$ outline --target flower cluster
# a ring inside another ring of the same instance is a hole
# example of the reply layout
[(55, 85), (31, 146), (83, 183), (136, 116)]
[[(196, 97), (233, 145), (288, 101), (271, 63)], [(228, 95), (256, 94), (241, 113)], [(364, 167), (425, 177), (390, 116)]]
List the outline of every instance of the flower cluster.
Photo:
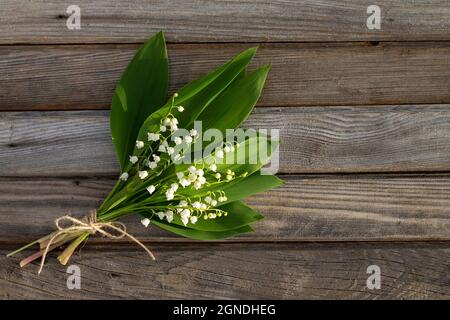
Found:
[[(228, 213), (215, 207), (220, 203), (228, 200), (224, 192), (220, 192), (220, 196), (216, 200), (213, 194), (211, 193), (204, 197), (193, 201), (189, 198), (185, 198), (177, 203), (178, 204), (165, 211), (161, 211), (155, 212), (156, 216), (161, 220), (166, 219), (167, 222), (171, 223), (174, 218), (174, 213), (178, 214), (182, 223), (186, 226), (189, 222), (195, 224), (199, 218), (203, 218), (204, 220), (213, 219), (218, 217), (227, 216)], [(141, 221), (144, 225), (148, 225), (146, 220)]]
[[(155, 184), (146, 185), (145, 191), (151, 199), (158, 199), (158, 202), (162, 202), (166, 210), (158, 210), (161, 206), (148, 206), (148, 211), (171, 224), (176, 218), (185, 226), (189, 223), (194, 224), (201, 218), (205, 220), (226, 216), (228, 214), (218, 208), (221, 204), (228, 200), (224, 191), (206, 192), (192, 200), (189, 194), (202, 194), (201, 187), (227, 183), (236, 178), (235, 172), (229, 169), (219, 173), (216, 160), (223, 159), (226, 152), (235, 152), (235, 145), (228, 142), (215, 149), (212, 158), (189, 166), (185, 170), (176, 172), (176, 176), (171, 180)], [(188, 130), (178, 128), (179, 122), (173, 112), (184, 112), (184, 106), (176, 106), (174, 102), (175, 94), (172, 100), (172, 105), (167, 115), (161, 119), (158, 132), (147, 132), (147, 141), (136, 140), (136, 153), (129, 156), (129, 161), (131, 165), (129, 172), (124, 172), (120, 177), (120, 181), (127, 181), (134, 171), (144, 184), (160, 173), (171, 164), (181, 159), (185, 153), (196, 140), (198, 133), (195, 129)], [(147, 227), (150, 223), (150, 219), (146, 218), (141, 221)], [(178, 133), (182, 131), (190, 133), (182, 135)]]
[[(179, 121), (172, 112), (173, 109), (180, 113), (184, 111), (184, 107), (174, 105), (174, 99), (178, 96), (175, 94), (172, 100), (172, 105), (167, 116), (160, 120), (159, 132), (147, 132), (147, 142), (137, 140), (135, 146), (139, 154), (133, 154), (129, 156), (129, 161), (132, 165), (136, 165), (138, 177), (142, 180), (146, 179), (152, 176), (152, 170), (158, 169), (162, 163), (160, 172), (172, 162), (181, 160), (185, 153), (198, 136), (198, 132), (194, 129), (190, 130), (189, 134), (182, 137), (176, 135), (179, 130), (178, 125)], [(130, 172), (124, 172), (120, 177), (120, 181), (127, 181), (130, 176)], [(157, 144), (157, 149), (155, 153), (152, 147), (155, 147)], [(165, 161), (161, 161), (164, 156)]]

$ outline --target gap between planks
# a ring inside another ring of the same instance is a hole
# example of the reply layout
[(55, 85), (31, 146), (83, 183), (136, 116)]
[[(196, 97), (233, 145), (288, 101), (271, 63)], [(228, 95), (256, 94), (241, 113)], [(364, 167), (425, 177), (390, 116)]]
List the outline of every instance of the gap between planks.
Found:
[[(215, 45), (224, 46), (237, 46), (254, 45), (259, 46), (276, 45), (311, 45), (318, 46), (347, 44), (352, 45), (373, 46), (377, 46), (385, 44), (405, 44), (405, 45), (413, 43), (431, 44), (448, 43), (448, 39), (429, 40), (425, 39), (411, 41), (405, 40), (363, 40), (333, 41), (334, 40), (326, 41), (273, 41), (269, 42), (255, 41), (216, 42), (212, 41), (205, 42), (185, 41), (182, 42), (166, 41), (166, 45), (171, 46), (169, 47), (180, 45), (217, 46)], [(33, 43), (19, 42), (17, 43), (0, 43), (0, 49), (3, 47), (7, 48), (10, 47), (76, 47), (89, 46), (117, 46), (137, 48), (143, 45), (144, 42), (100, 42), (96, 43), (84, 42), (79, 42), (57, 43), (53, 44), (44, 42), (40, 43)]]

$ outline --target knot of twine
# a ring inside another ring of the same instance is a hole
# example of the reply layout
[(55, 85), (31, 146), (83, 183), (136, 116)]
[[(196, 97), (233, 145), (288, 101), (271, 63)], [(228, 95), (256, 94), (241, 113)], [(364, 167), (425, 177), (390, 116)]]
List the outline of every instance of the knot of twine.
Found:
[[(69, 215), (65, 215), (54, 220), (57, 229), (58, 229), (48, 242), (42, 256), (40, 268), (38, 273), (41, 273), (45, 262), (46, 257), (52, 244), (58, 236), (65, 234), (69, 234), (87, 232), (91, 235), (94, 235), (98, 233), (110, 239), (119, 239), (127, 237), (140, 246), (146, 251), (152, 260), (156, 260), (151, 251), (141, 242), (125, 230), (127, 230), (125, 224), (116, 221), (110, 222), (98, 222), (96, 211), (92, 211), (91, 214), (80, 219), (75, 218)], [(61, 226), (62, 221), (72, 223), (66, 227)], [(106, 230), (109, 229), (113, 230), (118, 233), (116, 234)]]

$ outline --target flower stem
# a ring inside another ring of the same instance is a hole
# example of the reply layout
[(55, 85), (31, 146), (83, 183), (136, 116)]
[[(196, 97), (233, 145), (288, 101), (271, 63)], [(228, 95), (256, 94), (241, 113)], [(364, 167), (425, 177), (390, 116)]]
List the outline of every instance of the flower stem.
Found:
[(62, 265), (66, 265), (70, 258), (73, 254), (77, 247), (84, 241), (88, 238), (89, 234), (90, 233), (83, 233), (70, 243), (61, 254), (57, 258)]
[[(43, 247), (41, 250), (30, 256), (24, 259), (20, 262), (20, 266), (23, 267), (33, 261), (42, 256), (46, 250)], [(48, 252), (49, 252), (73, 239), (73, 236), (67, 235), (65, 236), (68, 236), (54, 243), (49, 247)], [(34, 243), (38, 243), (40, 239), (36, 241)], [(45, 238), (49, 236), (44, 237)]]
[(30, 247), (38, 243), (39, 243), (40, 238), (39, 240), (38, 238), (38, 240), (36, 240), (16, 250), (7, 254), (7, 257), (10, 257)]

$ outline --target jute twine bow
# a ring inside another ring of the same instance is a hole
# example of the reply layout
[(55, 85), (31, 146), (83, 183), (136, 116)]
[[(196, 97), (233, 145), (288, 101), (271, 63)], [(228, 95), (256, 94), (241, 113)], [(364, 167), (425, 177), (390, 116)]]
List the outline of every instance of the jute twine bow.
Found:
[[(111, 222), (98, 222), (96, 212), (92, 211), (90, 215), (80, 219), (67, 215), (58, 218), (54, 221), (57, 228), (58, 229), (48, 242), (42, 256), (40, 267), (38, 273), (40, 274), (43, 268), (47, 254), (48, 254), (50, 247), (54, 240), (61, 235), (66, 234), (87, 232), (92, 235), (98, 233), (110, 239), (119, 239), (127, 237), (140, 246), (147, 252), (152, 260), (156, 260), (151, 251), (141, 242), (126, 231), (126, 227), (123, 223), (115, 221)], [(64, 227), (60, 226), (62, 222), (70, 222), (71, 225)], [(117, 232), (119, 234), (114, 234), (104, 229), (111, 229)]]

